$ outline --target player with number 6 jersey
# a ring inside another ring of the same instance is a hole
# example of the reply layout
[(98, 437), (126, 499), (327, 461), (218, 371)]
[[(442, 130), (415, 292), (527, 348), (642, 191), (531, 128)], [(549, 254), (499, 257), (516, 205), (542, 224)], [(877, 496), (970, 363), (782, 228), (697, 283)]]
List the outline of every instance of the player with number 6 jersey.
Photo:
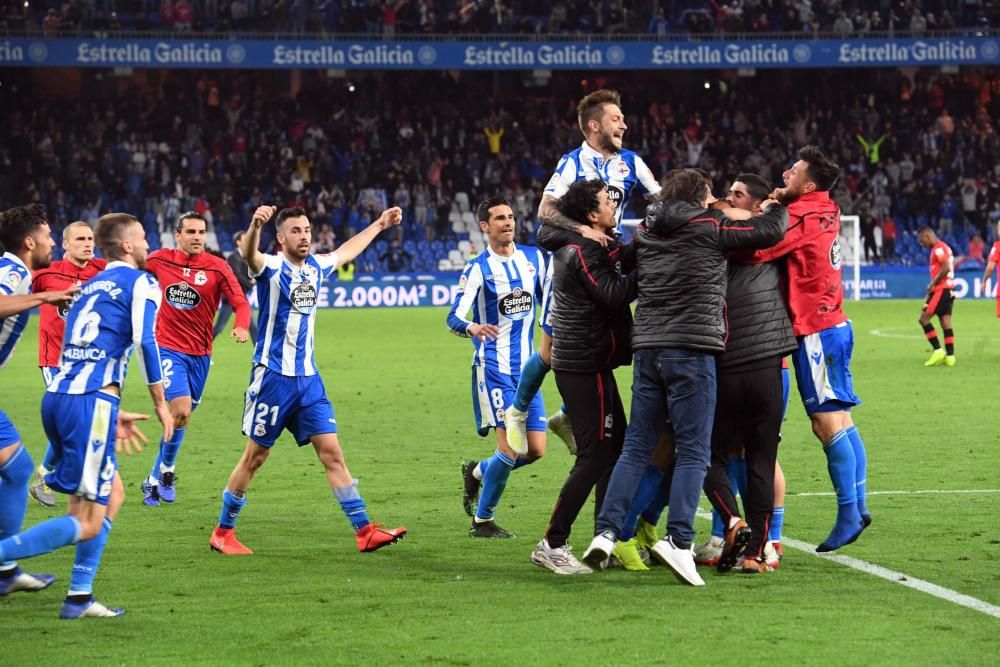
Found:
[(110, 213), (98, 220), (95, 241), (108, 262), (107, 268), (85, 284), (68, 312), (60, 368), (49, 384), (41, 408), (43, 426), (54, 451), (54, 471), (45, 478), (49, 487), (71, 496), (67, 515), (49, 520), (0, 541), (0, 562), (39, 555), (70, 544), (77, 544), (69, 590), (59, 615), (62, 619), (121, 616), (124, 610), (108, 608), (93, 598), (93, 584), (113, 522), (125, 496), (115, 456), (119, 444), (130, 454), (140, 435), (133, 423), (148, 417), (118, 410), (131, 352), (135, 350), (166, 440), (171, 437), (172, 420), (164, 395), (159, 355), (153, 330), (161, 295), (155, 279), (143, 270), (148, 246), (142, 225), (130, 214)]
[(176, 462), (191, 414), (200, 403), (211, 362), (214, 321), (223, 296), (237, 313), (231, 336), (239, 343), (245, 343), (249, 336), (251, 309), (232, 270), (226, 261), (205, 251), (206, 221), (196, 211), (180, 214), (175, 227), (175, 237), (178, 247), (174, 249), (160, 249), (150, 254), (147, 260), (148, 270), (158, 278), (162, 291), (163, 307), (157, 322), (156, 335), (161, 351), (165, 389), (174, 419), (174, 433), (171, 441), (160, 443), (159, 453), (147, 478), (142, 485), (145, 506), (159, 506), (161, 501), (169, 503), (176, 501)]

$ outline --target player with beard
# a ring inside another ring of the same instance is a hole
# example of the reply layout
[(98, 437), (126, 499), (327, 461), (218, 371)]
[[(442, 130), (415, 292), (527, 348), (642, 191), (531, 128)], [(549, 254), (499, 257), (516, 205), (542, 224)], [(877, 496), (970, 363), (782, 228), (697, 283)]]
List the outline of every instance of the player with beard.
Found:
[[(6, 251), (0, 259), (0, 368), (8, 361), (22, 335), (32, 308), (49, 304), (55, 308), (66, 308), (79, 288), (75, 286), (52, 292), (31, 292), (31, 274), (50, 265), (53, 242), (43, 209), (39, 204), (8, 209), (0, 214), (0, 242)], [(0, 409), (0, 540), (20, 532), (26, 510), (28, 483), (34, 469), (30, 454), (22, 444), (20, 436), (10, 419)], [(5, 560), (0, 556), (0, 598), (15, 591), (36, 591), (48, 587), (56, 580), (51, 574), (27, 574), (18, 567), (15, 559)]]
[[(580, 147), (562, 156), (544, 191), (538, 210), (538, 217), (543, 223), (581, 234), (585, 238), (606, 246), (608, 236), (559, 213), (556, 203), (574, 182), (582, 180), (602, 180), (607, 186), (608, 195), (615, 207), (615, 234), (619, 232), (623, 214), (632, 192), (641, 192), (648, 201), (660, 192), (660, 186), (643, 159), (633, 151), (623, 148), (623, 140), (627, 127), (618, 91), (601, 89), (585, 96), (578, 105), (578, 123), (585, 140)], [(526, 438), (526, 422), (528, 405), (541, 386), (551, 367), (552, 333), (551, 317), (552, 307), (552, 263), (550, 260), (543, 286), (543, 304), (541, 317), (542, 337), (538, 351), (532, 355), (522, 370), (514, 403), (507, 411), (506, 419), (511, 444), (516, 449), (521, 449)], [(563, 409), (547, 421), (550, 427), (575, 453), (575, 446), (569, 417)]]
[(816, 549), (820, 552), (833, 551), (855, 541), (871, 522), (866, 503), (867, 456), (863, 442), (851, 415), (851, 409), (861, 403), (854, 391), (850, 368), (854, 340), (852, 327), (843, 310), (842, 259), (840, 244), (840, 208), (829, 196), (839, 177), (840, 167), (815, 146), (806, 146), (799, 151), (797, 160), (783, 175), (785, 187), (777, 189), (770, 195), (789, 206), (789, 225), (783, 241), (771, 248), (753, 253), (754, 261), (767, 262), (785, 259), (787, 271), (787, 298), (793, 329), (800, 346), (793, 356), (797, 385), (814, 433), (822, 444), (828, 463), (828, 471), (836, 493), (838, 508), (837, 519), (831, 533)]
[[(94, 232), (88, 223), (77, 221), (65, 226), (62, 235), (62, 245), (65, 252), (63, 259), (54, 261), (46, 268), (35, 273), (32, 278), (32, 292), (55, 291), (81, 285), (105, 268), (106, 260), (94, 257)], [(50, 304), (43, 304), (39, 310), (39, 364), (46, 387), (58, 370), (68, 307), (60, 308)], [(44, 482), (44, 477), (54, 470), (53, 449), (49, 444), (42, 464), (38, 467), (29, 487), (30, 494), (41, 506), (51, 509), (57, 505), (54, 491)]]

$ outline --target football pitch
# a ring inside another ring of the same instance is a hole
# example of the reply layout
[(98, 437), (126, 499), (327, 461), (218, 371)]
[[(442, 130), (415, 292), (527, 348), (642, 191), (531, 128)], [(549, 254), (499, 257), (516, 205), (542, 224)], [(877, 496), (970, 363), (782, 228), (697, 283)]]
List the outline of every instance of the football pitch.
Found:
[[(258, 665), (438, 663), (468, 665), (565, 664), (983, 665), (1000, 663), (1000, 431), (995, 413), (1000, 373), (1000, 326), (993, 301), (959, 301), (955, 310), (957, 366), (923, 368), (929, 349), (917, 322), (917, 301), (873, 301), (846, 305), (855, 327), (854, 379), (864, 403), (854, 414), (868, 449), (869, 506), (875, 523), (836, 560), (820, 557), (810, 549), (828, 534), (836, 512), (825, 461), (793, 390), (779, 454), (788, 482), (785, 558), (777, 572), (754, 576), (706, 570), (704, 588), (682, 586), (660, 566), (639, 574), (620, 570), (563, 578), (531, 565), (528, 554), (541, 536), (571, 459), (561, 441), (550, 435), (547, 456), (513, 474), (496, 516), (518, 538), (505, 541), (473, 541), (461, 503), (460, 462), (489, 455), (495, 445), (474, 431), (469, 394), (471, 343), (447, 332), (444, 309), (320, 311), (315, 354), (334, 405), (346, 458), (374, 520), (410, 528), (404, 542), (373, 554), (360, 554), (314, 453), (284, 434), (251, 488), (236, 531), (255, 556), (231, 559), (209, 551), (209, 535), (218, 518), (222, 489), (246, 442), (239, 431), (252, 349), (220, 338), (202, 405), (194, 414), (178, 462), (178, 502), (157, 508), (143, 507), (139, 485), (155, 458), (155, 442), (144, 453), (119, 459), (128, 497), (114, 525), (95, 588), (99, 601), (128, 610), (122, 619), (58, 621), (73, 558), (70, 548), (22, 563), (30, 571), (56, 573), (59, 581), (46, 591), (0, 599), (0, 664)], [(14, 358), (0, 374), (3, 404), (37, 462), (46, 446), (38, 415), (43, 383), (36, 365), (37, 319), (33, 318)], [(151, 412), (134, 362), (123, 408)], [(592, 513), (585, 509), (570, 540), (579, 556), (592, 537)], [(560, 405), (552, 378), (542, 387), (551, 413)], [(30, 503), (26, 525), (55, 515)], [(628, 405), (629, 368), (618, 375)], [(699, 541), (709, 534), (709, 521), (699, 519)]]

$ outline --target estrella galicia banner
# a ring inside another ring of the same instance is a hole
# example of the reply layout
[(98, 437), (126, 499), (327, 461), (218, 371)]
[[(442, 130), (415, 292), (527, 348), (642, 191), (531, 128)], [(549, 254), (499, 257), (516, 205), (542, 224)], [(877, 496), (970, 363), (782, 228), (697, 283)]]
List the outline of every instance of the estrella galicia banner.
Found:
[(574, 70), (778, 68), (927, 66), (952, 65), (994, 65), (1000, 63), (1000, 40), (993, 37), (961, 37), (954, 38), (826, 40), (795, 39), (764, 41), (697, 40), (622, 42), (594, 41), (567, 42), (525, 41), (500, 42), (424, 41), (380, 41), (186, 40), (70, 38), (10, 38), (0, 40), (0, 67), (78, 67), (276, 69), (343, 69)]

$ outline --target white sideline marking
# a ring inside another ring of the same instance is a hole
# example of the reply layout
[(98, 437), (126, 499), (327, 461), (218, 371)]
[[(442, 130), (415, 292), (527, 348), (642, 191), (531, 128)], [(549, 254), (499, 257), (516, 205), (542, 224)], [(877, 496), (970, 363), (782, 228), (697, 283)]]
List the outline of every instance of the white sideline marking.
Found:
[(912, 576), (848, 556), (837, 554), (815, 552), (815, 546), (798, 540), (782, 537), (781, 543), (823, 559), (833, 561), (851, 568), (925, 593), (958, 605), (963, 606), (987, 615), (1000, 619), (1000, 607), (975, 598)]
[[(926, 340), (925, 336), (919, 333), (892, 333), (892, 332), (905, 330), (901, 327), (894, 327), (890, 328), (878, 328), (870, 330), (869, 333), (874, 336), (893, 339), (920, 340)], [(995, 340), (995, 336), (991, 336), (970, 334), (960, 336), (964, 340)]]
[[(925, 593), (960, 606), (1000, 619), (1000, 607), (978, 599), (909, 575), (847, 556), (831, 553), (819, 553), (815, 551), (816, 545), (783, 536), (781, 544), (825, 560), (829, 560), (851, 568)], [(711, 521), (711, 512), (699, 508), (697, 517)]]
[[(1000, 493), (1000, 489), (925, 489), (923, 490), (875, 491), (868, 491), (866, 495), (915, 495), (938, 494), (974, 494), (978, 493), (991, 494)], [(835, 496), (835, 492), (802, 492), (798, 493), (786, 493), (786, 497), (806, 497)]]

